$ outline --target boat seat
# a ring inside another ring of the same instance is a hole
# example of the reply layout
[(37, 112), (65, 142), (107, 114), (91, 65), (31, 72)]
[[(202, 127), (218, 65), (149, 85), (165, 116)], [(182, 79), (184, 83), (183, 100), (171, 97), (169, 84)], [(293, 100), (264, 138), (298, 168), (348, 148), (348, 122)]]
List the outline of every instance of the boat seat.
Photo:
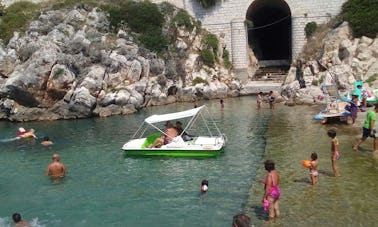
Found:
[(141, 147), (142, 149), (146, 149), (149, 145), (153, 144), (153, 143), (157, 138), (161, 136), (161, 133), (156, 133), (149, 135), (145, 140)]
[(184, 140), (183, 140), (181, 136), (176, 136), (178, 137), (173, 138), (171, 143), (167, 144), (162, 146), (162, 148), (181, 148), (186, 146), (187, 145)]
[(199, 137), (195, 140), (195, 144), (198, 145), (212, 145), (216, 144), (216, 142), (217, 138), (213, 137)]

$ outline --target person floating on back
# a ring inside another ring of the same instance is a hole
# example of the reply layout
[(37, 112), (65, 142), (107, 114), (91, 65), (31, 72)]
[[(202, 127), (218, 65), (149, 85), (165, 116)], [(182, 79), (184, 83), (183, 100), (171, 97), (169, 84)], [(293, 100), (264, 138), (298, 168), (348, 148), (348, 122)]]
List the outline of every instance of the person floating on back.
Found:
[(31, 129), (27, 131), (22, 127), (21, 126), (18, 130), (18, 132), (16, 136), (16, 138), (20, 139), (22, 138), (26, 139), (28, 138), (32, 138), (37, 139), (37, 136), (35, 134), (35, 130), (33, 129)]

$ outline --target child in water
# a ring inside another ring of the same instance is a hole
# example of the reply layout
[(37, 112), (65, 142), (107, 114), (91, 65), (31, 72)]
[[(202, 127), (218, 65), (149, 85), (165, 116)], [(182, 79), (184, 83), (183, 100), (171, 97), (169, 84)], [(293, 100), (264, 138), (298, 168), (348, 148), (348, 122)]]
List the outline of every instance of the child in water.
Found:
[(352, 99), (349, 104), (348, 106), (349, 106), (348, 108), (351, 115), (350, 114), (352, 121), (352, 125), (354, 125), (356, 121), (358, 109), (358, 96), (354, 95), (352, 95)]
[(268, 96), (268, 100), (270, 108), (270, 109), (274, 110), (274, 107), (275, 97), (273, 93), (273, 91), (270, 91)]
[(310, 176), (312, 184), (313, 185), (317, 184), (318, 180), (318, 174), (319, 176), (318, 172), (317, 167), (318, 169), (318, 161), (317, 152), (316, 154), (315, 152), (311, 154), (311, 160), (310, 165), (311, 163), (310, 170)]
[(339, 158), (339, 154), (338, 147), (339, 143), (336, 137), (336, 131), (332, 129), (330, 129), (329, 131), (328, 129), (327, 135), (332, 139), (331, 142), (331, 155), (332, 167), (334, 175), (335, 176), (340, 176), (338, 169), (337, 163), (336, 162)]
[(263, 99), (262, 95), (264, 94), (261, 92), (259, 92), (256, 99), (257, 99), (257, 107), (259, 111), (262, 107)]

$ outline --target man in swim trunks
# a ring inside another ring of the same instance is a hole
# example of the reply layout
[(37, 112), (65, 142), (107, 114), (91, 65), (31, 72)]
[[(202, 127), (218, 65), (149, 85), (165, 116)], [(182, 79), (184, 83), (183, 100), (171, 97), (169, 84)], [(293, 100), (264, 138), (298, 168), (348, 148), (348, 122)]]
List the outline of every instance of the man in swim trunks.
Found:
[(362, 136), (360, 140), (355, 144), (354, 149), (356, 151), (358, 151), (359, 146), (369, 137), (372, 137), (374, 140), (373, 146), (373, 150), (376, 154), (378, 152), (377, 148), (377, 142), (375, 134), (376, 132), (374, 129), (376, 119), (377, 119), (376, 113), (378, 112), (378, 104), (375, 104), (374, 109), (375, 110), (369, 110), (366, 115), (366, 120), (365, 118), (364, 124), (362, 130)]
[(151, 146), (149, 146), (149, 148), (153, 147), (157, 147), (157, 148), (167, 144), (171, 143), (174, 137), (178, 136), (178, 132), (171, 122), (169, 121), (167, 121), (165, 125), (166, 127), (166, 129), (165, 134), (155, 140)]
[(46, 170), (46, 176), (50, 176), (52, 178), (60, 178), (64, 177), (67, 172), (68, 172), (65, 166), (61, 161), (60, 163), (60, 158), (58, 154), (53, 154), (52, 158), (53, 162), (49, 164)]

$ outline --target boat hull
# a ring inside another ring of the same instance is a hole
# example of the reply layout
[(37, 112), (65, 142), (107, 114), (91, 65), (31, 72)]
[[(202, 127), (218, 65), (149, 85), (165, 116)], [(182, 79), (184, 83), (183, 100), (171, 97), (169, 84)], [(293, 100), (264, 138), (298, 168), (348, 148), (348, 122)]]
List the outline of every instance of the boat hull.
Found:
[(223, 148), (222, 148), (218, 150), (191, 150), (163, 149), (142, 149), (128, 150), (124, 150), (126, 156), (158, 156), (179, 157), (212, 157), (217, 156), (221, 154), (223, 150)]

